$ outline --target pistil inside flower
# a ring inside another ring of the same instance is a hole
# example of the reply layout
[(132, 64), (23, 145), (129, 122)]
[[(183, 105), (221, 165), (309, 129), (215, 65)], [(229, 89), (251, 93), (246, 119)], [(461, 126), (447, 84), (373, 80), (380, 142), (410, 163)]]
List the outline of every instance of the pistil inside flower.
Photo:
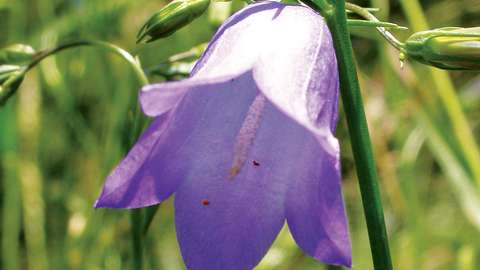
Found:
[(232, 166), (229, 173), (228, 178), (230, 180), (239, 173), (243, 166), (248, 156), (249, 151), (252, 145), (263, 115), (266, 101), (265, 97), (262, 93), (258, 93), (247, 113), (246, 118), (238, 134), (234, 145)]

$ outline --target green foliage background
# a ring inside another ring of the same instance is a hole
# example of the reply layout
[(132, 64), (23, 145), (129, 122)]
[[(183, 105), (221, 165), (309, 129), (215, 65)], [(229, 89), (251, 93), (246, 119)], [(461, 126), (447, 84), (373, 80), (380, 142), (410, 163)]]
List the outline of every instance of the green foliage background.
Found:
[[(65, 51), (48, 58), (28, 73), (17, 93), (0, 111), (0, 203), (1, 269), (131, 269), (132, 257), (129, 210), (93, 209), (93, 203), (99, 195), (104, 179), (127, 152), (130, 126), (126, 124), (132, 117), (140, 85), (127, 65), (116, 56), (88, 46)], [(405, 69), (400, 71), (397, 52), (372, 29), (350, 28), (379, 176), (394, 269), (449, 269), (472, 270), (480, 268), (480, 195), (475, 172), (480, 165), (468, 152), (478, 150), (480, 115), (480, 75), (475, 72), (443, 72), (406, 60)], [(214, 15), (226, 18), (212, 6), (217, 5), (230, 13), (242, 6), (241, 2), (212, 4), (207, 13), (170, 37), (150, 44), (135, 45), (136, 33), (145, 20), (168, 2), (164, 1), (90, 0), (0, 0), (0, 48), (17, 43), (29, 44), (39, 51), (69, 40), (92, 39), (110, 42), (138, 56), (144, 68), (149, 68), (167, 60), (171, 56), (208, 41), (220, 23)], [(373, 0), (353, 2), (360, 5), (383, 8), (378, 19), (408, 26), (411, 32), (392, 32), (402, 41), (415, 31), (425, 30), (428, 26), (422, 19), (425, 15), (431, 29), (449, 26), (473, 27), (480, 25), (480, 2), (473, 0), (416, 1), (412, 0)], [(373, 269), (366, 228), (345, 121), (341, 107), (337, 136), (341, 142), (342, 158), (343, 188), (354, 252), (354, 269)], [(174, 231), (173, 198), (161, 205), (146, 237), (144, 260), (144, 269), (184, 269)], [(256, 269), (338, 269), (315, 261), (296, 246), (285, 227), (268, 254)], [(463, 126), (459, 134), (454, 128), (461, 116), (447, 113), (453, 101), (440, 98), (442, 91), (455, 90), (477, 143), (465, 145), (464, 134), (470, 132)], [(166, 80), (158, 76), (150, 78), (152, 82)]]

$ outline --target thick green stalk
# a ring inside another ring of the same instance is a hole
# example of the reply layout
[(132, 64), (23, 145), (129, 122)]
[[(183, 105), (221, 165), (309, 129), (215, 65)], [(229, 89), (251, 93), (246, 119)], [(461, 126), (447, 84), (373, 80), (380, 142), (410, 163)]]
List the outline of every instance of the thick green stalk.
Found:
[(360, 90), (355, 65), (351, 42), (348, 30), (345, 9), (345, 5), (343, 0), (332, 0), (331, 3), (334, 9), (333, 16), (327, 16), (326, 20), (332, 34), (337, 57), (340, 80), (340, 90), (343, 103), (358, 177), (367, 225), (372, 254), (374, 267), (377, 270), (388, 270), (392, 269), (389, 247), (376, 172), (369, 134)]

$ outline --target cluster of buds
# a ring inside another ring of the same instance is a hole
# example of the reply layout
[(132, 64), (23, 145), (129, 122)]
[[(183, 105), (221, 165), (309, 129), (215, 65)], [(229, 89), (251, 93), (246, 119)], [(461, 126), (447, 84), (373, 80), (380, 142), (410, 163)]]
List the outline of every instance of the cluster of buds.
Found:
[(480, 70), (480, 27), (472, 28), (465, 28), (451, 27), (449, 28), (442, 28), (428, 31), (424, 31), (416, 33), (406, 40), (404, 48), (406, 49), (405, 56), (409, 58), (425, 64), (444, 69), (463, 70)]
[(137, 43), (143, 40), (147, 36), (151, 37), (145, 41), (150, 42), (159, 39), (167, 37), (171, 35), (188, 24), (201, 15), (206, 11), (210, 4), (211, 0), (175, 0), (151, 16), (144, 24), (141, 28), (137, 37)]

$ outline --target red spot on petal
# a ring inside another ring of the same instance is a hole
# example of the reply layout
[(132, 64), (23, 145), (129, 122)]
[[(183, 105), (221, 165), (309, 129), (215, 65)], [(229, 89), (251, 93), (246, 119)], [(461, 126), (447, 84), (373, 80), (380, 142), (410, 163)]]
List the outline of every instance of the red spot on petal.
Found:
[(203, 202), (203, 206), (204, 204), (205, 206), (210, 204), (210, 202), (206, 200), (204, 200)]
[(253, 161), (253, 165), (257, 166), (261, 165), (255, 161)]

